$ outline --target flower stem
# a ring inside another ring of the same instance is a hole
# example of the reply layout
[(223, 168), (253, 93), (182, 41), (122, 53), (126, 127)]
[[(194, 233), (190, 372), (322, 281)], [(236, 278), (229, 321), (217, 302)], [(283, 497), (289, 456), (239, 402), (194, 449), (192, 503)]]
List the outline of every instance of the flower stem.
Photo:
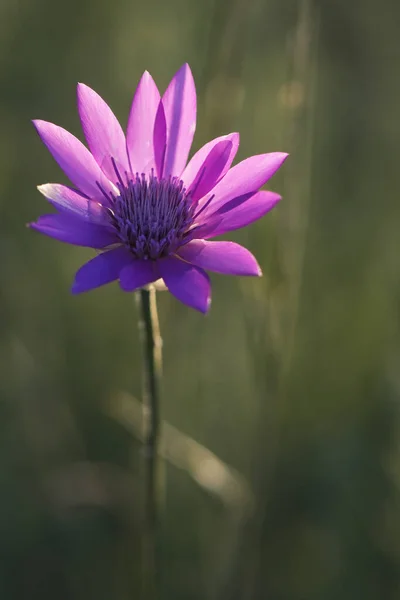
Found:
[(157, 518), (157, 469), (159, 422), (159, 392), (162, 362), (162, 342), (160, 334), (156, 300), (156, 290), (152, 286), (149, 290), (145, 289), (140, 290), (139, 295), (141, 317), (139, 322), (139, 326), (143, 349), (143, 438), (144, 448), (144, 508), (142, 557), (143, 563), (142, 579), (143, 587), (143, 600), (153, 600), (157, 597), (156, 590), (156, 540)]

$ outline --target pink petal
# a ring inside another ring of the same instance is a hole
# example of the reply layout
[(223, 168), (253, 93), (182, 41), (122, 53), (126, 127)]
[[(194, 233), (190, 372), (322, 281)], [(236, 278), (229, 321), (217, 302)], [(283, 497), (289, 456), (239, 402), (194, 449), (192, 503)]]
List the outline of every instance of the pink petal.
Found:
[(100, 249), (119, 242), (119, 241), (114, 231), (98, 224), (89, 222), (65, 213), (42, 215), (37, 221), (29, 225), (32, 229), (61, 241), (75, 245)]
[(107, 251), (97, 256), (82, 266), (75, 275), (75, 280), (72, 289), (73, 294), (85, 292), (111, 282), (119, 278), (120, 271), (134, 259), (125, 247), (120, 247)]
[(151, 283), (160, 278), (156, 262), (149, 260), (141, 260), (135, 259), (120, 272), (120, 285), (123, 290), (129, 292), (133, 291)]
[(153, 140), (155, 171), (160, 180), (163, 175), (166, 150), (166, 140), (167, 136), (166, 123), (166, 118), (162, 101), (160, 101), (155, 120)]
[(213, 213), (225, 204), (234, 198), (256, 191), (270, 179), (287, 158), (288, 154), (278, 152), (254, 156), (244, 160), (230, 169), (221, 181), (213, 188), (214, 199), (206, 211), (208, 215)]
[(253, 276), (261, 276), (261, 270), (255, 258), (247, 249), (236, 243), (227, 241), (219, 241), (213, 242), (201, 240), (193, 240), (179, 250), (179, 256), (191, 263), (201, 268), (223, 274)]
[(175, 75), (171, 81), (162, 99), (166, 116), (167, 128), (167, 145), (164, 172), (164, 177), (173, 176), (180, 176), (185, 167), (192, 142), (196, 126), (196, 92), (193, 77), (189, 65), (185, 64), (181, 68)]
[(193, 201), (197, 201), (198, 199), (202, 198), (213, 188), (220, 177), (230, 157), (232, 148), (232, 142), (228, 140), (219, 142), (213, 146), (202, 165), (188, 190)]
[(51, 123), (39, 120), (32, 121), (41, 138), (55, 159), (73, 184), (77, 187), (90, 198), (102, 200), (104, 198), (96, 182), (98, 182), (107, 193), (115, 191), (114, 187), (105, 176), (93, 156), (81, 142), (74, 136), (64, 129)]
[(224, 176), (229, 169), (236, 155), (239, 145), (239, 133), (231, 133), (231, 134), (219, 137), (207, 143), (192, 157), (181, 176), (186, 188), (188, 189), (197, 175), (210, 152), (219, 142), (226, 141), (230, 141), (232, 144), (230, 154), (222, 172), (220, 178)]
[(101, 168), (109, 179), (114, 182), (118, 181), (114, 167), (111, 158), (113, 158), (118, 167), (121, 172), (121, 176), (130, 171), (126, 148), (125, 135), (117, 119), (111, 109), (97, 93), (86, 85), (79, 83), (77, 89), (78, 109), (84, 133), (89, 147), (92, 154)]
[(151, 168), (155, 168), (155, 163), (153, 139), (155, 121), (160, 102), (160, 94), (154, 81), (149, 73), (145, 71), (137, 87), (132, 104), (127, 127), (127, 148), (129, 156), (131, 168), (133, 173), (150, 172)]
[(161, 276), (170, 292), (179, 300), (185, 304), (201, 312), (206, 313), (209, 308), (211, 300), (211, 288), (209, 279), (206, 273), (201, 269), (185, 262), (177, 258), (171, 256), (160, 260), (158, 263)]
[(107, 213), (104, 207), (97, 202), (89, 199), (84, 195), (79, 192), (61, 184), (47, 184), (38, 186), (38, 190), (49, 200), (51, 204), (61, 211), (65, 211), (87, 221), (94, 222), (101, 224), (107, 224)]
[(281, 196), (271, 191), (261, 191), (251, 195), (246, 195), (242, 197), (236, 198), (228, 202), (215, 213), (209, 217), (209, 223), (205, 225), (205, 229), (200, 231), (204, 239), (217, 236), (246, 226), (259, 219), (267, 213), (281, 200)]

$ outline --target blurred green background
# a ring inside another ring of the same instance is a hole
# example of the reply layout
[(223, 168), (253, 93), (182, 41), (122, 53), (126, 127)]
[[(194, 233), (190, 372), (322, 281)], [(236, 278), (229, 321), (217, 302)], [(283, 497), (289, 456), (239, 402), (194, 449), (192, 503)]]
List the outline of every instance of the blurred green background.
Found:
[(92, 252), (61, 244), (27, 230), (25, 224), (48, 210), (35, 185), (66, 180), (30, 125), (32, 117), (54, 121), (82, 138), (75, 103), (75, 82), (83, 81), (104, 96), (125, 126), (133, 92), (143, 70), (149, 69), (162, 90), (183, 62), (190, 62), (196, 80), (199, 105), (195, 149), (212, 137), (236, 130), (241, 132), (240, 158), (268, 151), (288, 151), (292, 155), (269, 186), (285, 196), (279, 206), (260, 222), (231, 236), (254, 251), (264, 271), (263, 280), (213, 277), (213, 305), (205, 319), (162, 292), (158, 299), (164, 347), (163, 417), (165, 426), (162, 514), (159, 539), (160, 599), (189, 600), (394, 600), (400, 597), (400, 332), (399, 328), (400, 222), (399, 181), (400, 3), (396, 0), (336, 0), (113, 0), (0, 0), (0, 328), (0, 599), (5, 600), (126, 600), (139, 597), (140, 579), (141, 482), (138, 400), (142, 389), (135, 299), (112, 285), (75, 298), (69, 292), (74, 272)]

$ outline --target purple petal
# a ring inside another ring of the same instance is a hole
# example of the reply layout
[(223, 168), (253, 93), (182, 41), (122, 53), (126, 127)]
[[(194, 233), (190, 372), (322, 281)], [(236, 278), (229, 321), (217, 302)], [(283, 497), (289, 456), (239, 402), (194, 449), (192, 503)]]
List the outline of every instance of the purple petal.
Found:
[(206, 273), (201, 269), (185, 262), (175, 257), (170, 256), (160, 260), (158, 264), (161, 276), (170, 292), (179, 300), (185, 304), (203, 313), (207, 312), (209, 308), (211, 300), (211, 288), (209, 279)]
[(61, 241), (75, 245), (95, 248), (100, 249), (119, 242), (114, 231), (95, 223), (84, 221), (81, 219), (64, 213), (45, 215), (41, 216), (37, 221), (28, 225), (33, 229)]
[(64, 129), (51, 123), (39, 120), (32, 121), (42, 140), (65, 173), (73, 184), (89, 197), (93, 199), (103, 199), (103, 196), (96, 183), (97, 181), (107, 193), (115, 192), (115, 188), (104, 175), (101, 169), (92, 155), (82, 143), (74, 136)]
[(167, 145), (164, 172), (164, 177), (173, 176), (180, 176), (185, 167), (192, 142), (196, 126), (196, 92), (193, 77), (189, 66), (185, 63), (175, 75), (171, 81), (162, 99), (166, 116), (167, 126)]
[(248, 158), (238, 164), (228, 171), (224, 178), (217, 184), (213, 190), (215, 197), (206, 212), (208, 214), (213, 213), (226, 203), (235, 198), (249, 193), (258, 191), (259, 188), (266, 183), (279, 168), (286, 159), (288, 155), (284, 153), (268, 153), (270, 154), (259, 155)]
[(97, 93), (86, 85), (79, 83), (77, 89), (78, 109), (84, 133), (91, 152), (98, 164), (110, 180), (115, 182), (117, 181), (115, 169), (111, 160), (112, 157), (121, 171), (121, 175), (130, 171), (126, 148), (125, 135), (117, 119), (111, 109)]
[(133, 257), (125, 247), (119, 247), (100, 254), (82, 266), (75, 275), (75, 280), (71, 291), (75, 294), (85, 292), (111, 282), (118, 279), (121, 270), (132, 261)]
[(38, 186), (38, 190), (49, 200), (51, 204), (61, 211), (65, 211), (78, 217), (84, 220), (101, 224), (107, 224), (107, 213), (104, 207), (97, 202), (89, 199), (81, 193), (66, 186), (59, 184), (47, 184)]
[(155, 162), (153, 140), (153, 136), (156, 116), (160, 102), (160, 94), (155, 83), (150, 74), (146, 71), (143, 75), (139, 83), (134, 96), (128, 121), (127, 132), (127, 146), (132, 172), (140, 174), (145, 171), (149, 172), (151, 168), (155, 168)]
[(223, 219), (220, 217), (218, 218), (212, 217), (209, 221), (201, 224), (195, 225), (186, 235), (184, 239), (185, 244), (192, 240), (197, 239), (207, 239), (208, 237), (212, 237), (214, 231)]
[(232, 200), (221, 207), (219, 211), (210, 216), (208, 225), (201, 232), (203, 239), (217, 236), (246, 226), (259, 219), (267, 213), (278, 203), (281, 198), (278, 194), (270, 191), (261, 191), (251, 195), (246, 195)]
[(253, 276), (261, 276), (261, 270), (255, 258), (247, 249), (236, 243), (227, 241), (219, 241), (213, 242), (201, 240), (193, 240), (179, 250), (179, 255), (185, 260), (201, 268), (223, 274)]
[(120, 274), (120, 286), (125, 291), (130, 292), (149, 284), (160, 278), (157, 265), (154, 261), (148, 260), (141, 260), (135, 259), (131, 263), (122, 270)]
[(187, 187), (188, 189), (197, 175), (210, 152), (219, 142), (225, 141), (229, 141), (232, 143), (231, 150), (229, 157), (220, 176), (221, 179), (229, 169), (236, 155), (239, 145), (239, 133), (231, 133), (231, 134), (219, 137), (207, 143), (192, 157), (180, 178), (184, 181), (186, 189)]
[(166, 122), (166, 118), (162, 101), (160, 101), (155, 120), (153, 140), (154, 150), (154, 156), (155, 170), (160, 180), (163, 175), (166, 150), (166, 141), (167, 137)]
[(228, 140), (222, 141), (213, 146), (199, 170), (196, 176), (188, 190), (193, 201), (197, 201), (198, 199), (202, 198), (213, 188), (220, 177), (230, 157), (232, 149), (232, 142)]

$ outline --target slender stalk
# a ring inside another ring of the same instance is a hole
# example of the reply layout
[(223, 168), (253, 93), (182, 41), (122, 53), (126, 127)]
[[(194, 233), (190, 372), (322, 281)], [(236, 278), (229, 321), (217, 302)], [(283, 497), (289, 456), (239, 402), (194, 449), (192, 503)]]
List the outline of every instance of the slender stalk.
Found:
[(142, 558), (143, 562), (142, 581), (142, 600), (155, 600), (157, 596), (156, 587), (157, 564), (156, 559), (157, 501), (157, 465), (159, 434), (159, 392), (162, 362), (162, 348), (156, 302), (156, 290), (152, 286), (149, 290), (142, 289), (138, 294), (140, 306), (140, 316), (139, 327), (143, 349), (143, 427), (144, 483), (144, 509)]

